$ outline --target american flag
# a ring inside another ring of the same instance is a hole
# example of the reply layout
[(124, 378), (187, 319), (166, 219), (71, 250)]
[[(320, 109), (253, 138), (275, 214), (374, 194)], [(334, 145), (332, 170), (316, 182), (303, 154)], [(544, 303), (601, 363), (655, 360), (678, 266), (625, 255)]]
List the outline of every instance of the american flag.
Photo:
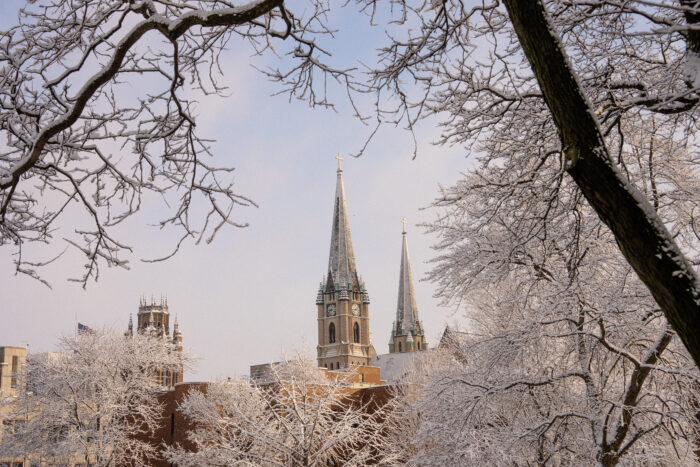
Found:
[(88, 326), (81, 323), (78, 323), (78, 334), (81, 335), (95, 335), (96, 331)]

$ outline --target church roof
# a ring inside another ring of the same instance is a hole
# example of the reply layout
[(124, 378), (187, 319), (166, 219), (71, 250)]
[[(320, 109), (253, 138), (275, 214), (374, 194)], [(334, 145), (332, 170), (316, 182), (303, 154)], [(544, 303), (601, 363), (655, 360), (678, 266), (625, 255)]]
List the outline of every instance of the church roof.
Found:
[(414, 361), (422, 352), (403, 352), (401, 353), (392, 353), (373, 356), (370, 362), (370, 366), (380, 367), (380, 378), (390, 384), (399, 384), (408, 377)]
[(329, 275), (328, 281), (338, 285), (343, 288), (353, 283), (353, 279), (356, 278), (356, 272), (355, 261), (348, 218), (342, 174), (342, 169), (338, 168), (332, 229), (330, 250), (328, 271)]
[(407, 244), (407, 236), (404, 223), (400, 271), (397, 309), (396, 316), (396, 321), (400, 324), (402, 332), (415, 330), (418, 320), (418, 309), (416, 303), (414, 287), (410, 262)]

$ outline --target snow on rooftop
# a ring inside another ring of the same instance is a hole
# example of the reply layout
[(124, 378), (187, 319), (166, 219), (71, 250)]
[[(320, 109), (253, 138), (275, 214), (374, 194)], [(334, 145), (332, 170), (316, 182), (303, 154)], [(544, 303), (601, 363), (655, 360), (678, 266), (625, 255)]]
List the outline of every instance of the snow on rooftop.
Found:
[(424, 355), (426, 351), (408, 352), (392, 353), (373, 356), (370, 362), (370, 366), (375, 366), (380, 368), (380, 378), (385, 381), (390, 385), (398, 383), (407, 376), (413, 364), (414, 360)]

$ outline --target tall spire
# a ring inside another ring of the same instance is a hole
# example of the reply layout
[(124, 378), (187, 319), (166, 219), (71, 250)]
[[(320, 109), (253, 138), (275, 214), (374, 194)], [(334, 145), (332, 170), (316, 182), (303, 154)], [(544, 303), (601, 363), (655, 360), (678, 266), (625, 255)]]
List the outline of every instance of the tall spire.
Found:
[(338, 154), (337, 184), (336, 188), (331, 240), (328, 271), (329, 273), (329, 280), (333, 282), (334, 286), (338, 286), (343, 289), (348, 288), (348, 284), (352, 284), (356, 274), (355, 260), (353, 250), (347, 211), (342, 174), (342, 169), (339, 164), (342, 159)]
[(403, 236), (400, 270), (398, 298), (396, 321), (404, 332), (414, 330), (418, 319), (418, 311), (416, 302), (412, 274), (407, 244), (407, 234), (405, 228), (406, 220), (402, 218), (403, 227), (402, 238)]

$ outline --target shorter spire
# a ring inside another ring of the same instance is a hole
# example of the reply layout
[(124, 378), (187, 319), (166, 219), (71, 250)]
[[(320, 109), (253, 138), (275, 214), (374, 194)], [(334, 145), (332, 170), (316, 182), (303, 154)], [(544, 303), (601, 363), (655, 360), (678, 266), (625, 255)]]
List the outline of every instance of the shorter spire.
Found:
[(399, 325), (402, 332), (409, 332), (415, 330), (418, 319), (418, 311), (416, 303), (412, 274), (407, 244), (407, 236), (405, 228), (406, 222), (405, 218), (401, 220), (403, 225), (402, 234), (403, 239), (401, 259), (398, 297), (396, 321)]
[(422, 324), (419, 320), (411, 268), (407, 244), (406, 219), (402, 218), (402, 247), (399, 280), (397, 310), (389, 346), (390, 353), (420, 351), (427, 349)]

